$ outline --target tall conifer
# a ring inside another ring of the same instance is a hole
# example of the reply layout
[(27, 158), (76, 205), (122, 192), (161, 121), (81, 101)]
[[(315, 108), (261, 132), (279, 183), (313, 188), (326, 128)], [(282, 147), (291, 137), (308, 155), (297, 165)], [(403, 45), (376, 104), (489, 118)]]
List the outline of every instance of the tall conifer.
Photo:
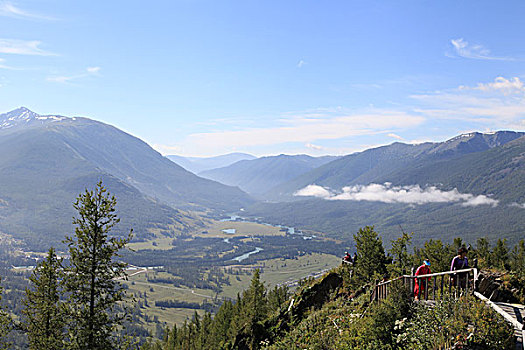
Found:
[(356, 243), (357, 261), (355, 262), (354, 273), (356, 278), (359, 283), (370, 281), (373, 279), (374, 275), (378, 275), (382, 276), (387, 272), (386, 267), (387, 260), (381, 238), (371, 225), (362, 228), (353, 236)]
[(64, 306), (60, 301), (61, 289), (60, 291), (61, 270), (60, 261), (57, 257), (53, 248), (50, 248), (47, 257), (35, 269), (30, 278), (32, 289), (26, 289), (26, 297), (24, 301), (25, 309), (22, 311), (25, 317), (24, 321), (24, 325), (27, 331), (30, 349), (45, 349), (50, 350), (63, 349), (64, 329), (65, 324), (64, 313)]
[(94, 190), (87, 190), (77, 198), (74, 207), (78, 212), (78, 217), (72, 222), (76, 225), (74, 237), (67, 237), (65, 242), (69, 245), (70, 262), (66, 269), (65, 280), (65, 288), (69, 295), (69, 308), (71, 320), (69, 327), (69, 348), (77, 350), (98, 350), (113, 349), (117, 347), (112, 334), (125, 316), (116, 313), (115, 306), (125, 298), (125, 290), (120, 287), (118, 280), (125, 277), (125, 264), (114, 259), (118, 256), (118, 251), (124, 247), (131, 238), (131, 231), (127, 238), (108, 237), (109, 232), (119, 221), (115, 213), (116, 199), (107, 192), (100, 181)]
[[(11, 330), (12, 326), (11, 321), (12, 321), (8, 314), (4, 311), (4, 309), (0, 307), (0, 349), (9, 349), (10, 345), (6, 340), (7, 335), (8, 335)], [(3, 288), (0, 285), (0, 300), (1, 302)]]

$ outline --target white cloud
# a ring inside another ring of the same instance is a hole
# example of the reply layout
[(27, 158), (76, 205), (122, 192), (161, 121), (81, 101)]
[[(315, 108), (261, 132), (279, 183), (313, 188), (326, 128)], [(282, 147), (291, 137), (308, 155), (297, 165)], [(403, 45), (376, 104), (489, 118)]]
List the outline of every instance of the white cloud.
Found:
[(5, 59), (0, 58), (0, 69), (15, 70), (16, 68), (9, 66), (5, 64)]
[(176, 155), (182, 154), (184, 150), (182, 147), (178, 146), (173, 146), (161, 144), (152, 144), (151, 146), (160, 153), (164, 155), (171, 155), (178, 154)]
[(324, 187), (316, 185), (310, 185), (294, 193), (295, 196), (311, 196), (331, 200), (370, 201), (388, 203), (420, 204), (435, 203), (460, 203), (464, 206), (471, 206), (486, 205), (497, 206), (499, 201), (484, 195), (476, 195), (465, 193), (461, 193), (456, 189), (448, 191), (443, 191), (434, 186), (430, 186), (423, 189), (419, 185), (405, 186), (393, 186), (389, 183), (379, 184), (359, 185), (343, 187), (342, 192), (338, 193)]
[(71, 83), (72, 81), (92, 76), (98, 75), (101, 69), (100, 67), (87, 67), (84, 73), (79, 74), (75, 75), (65, 76), (53, 76), (47, 77), (47, 81), (59, 83)]
[(297, 68), (301, 68), (307, 63), (303, 60), (299, 60), (299, 62), (297, 64)]
[(191, 145), (195, 149), (230, 149), (234, 147), (242, 147), (266, 145), (273, 145), (292, 142), (310, 143), (316, 140), (333, 140), (352, 136), (380, 134), (393, 129), (419, 126), (425, 119), (418, 115), (414, 115), (399, 111), (379, 110), (375, 109), (368, 112), (342, 115), (338, 113), (311, 114), (279, 120), (281, 125), (264, 128), (250, 128), (232, 131), (222, 131), (190, 134), (184, 142), (185, 145)]
[(0, 1), (0, 16), (9, 17), (28, 19), (51, 20), (55, 20), (55, 18), (35, 13), (29, 12), (25, 10), (21, 9), (8, 1)]
[(478, 90), (486, 92), (500, 92), (505, 95), (518, 94), (523, 94), (525, 91), (524, 83), (520, 79), (519, 77), (515, 77), (508, 79), (501, 77), (496, 77), (494, 82), (484, 83), (478, 83), (476, 87), (459, 86), (459, 89), (466, 90), (470, 89), (474, 90)]
[(509, 61), (514, 59), (507, 57), (502, 57), (492, 56), (490, 50), (479, 44), (471, 44), (462, 38), (454, 39), (450, 41), (457, 55), (464, 58), (486, 60), (500, 60)]
[(310, 143), (306, 143), (305, 146), (306, 147), (313, 150), (318, 151), (323, 150), (324, 148), (324, 147)]
[(517, 207), (523, 209), (525, 209), (525, 203), (521, 204), (517, 203), (513, 203), (509, 205), (512, 207)]
[(95, 66), (97, 67), (88, 67), (87, 66), (86, 71), (91, 74), (96, 74), (100, 72), (101, 67)]
[(327, 199), (333, 197), (333, 193), (331, 192), (327, 189), (323, 187), (316, 185), (309, 185), (304, 188), (294, 193), (294, 196), (310, 196)]
[[(387, 143), (386, 136), (412, 144), (439, 141), (460, 133), (460, 129), (483, 130), (500, 130), (504, 129), (525, 130), (525, 83), (518, 77), (496, 77), (493, 81), (475, 83), (470, 86), (464, 85), (445, 90), (413, 95), (409, 96), (413, 103), (381, 109), (373, 108), (358, 111), (350, 110), (340, 106), (299, 112), (282, 114), (280, 120), (267, 115), (259, 118), (263, 122), (254, 122), (255, 118), (242, 119), (238, 118), (226, 119), (217, 119), (195, 129), (207, 131), (190, 134), (175, 145), (191, 151), (192, 155), (210, 155), (210, 149), (213, 155), (242, 149), (264, 155), (269, 147), (280, 148), (280, 151), (303, 153), (305, 146), (312, 150), (312, 154), (318, 154), (317, 145), (322, 144), (324, 153), (341, 155), (364, 150), (370, 146)], [(408, 130), (417, 130), (421, 135), (417, 138), (405, 140), (401, 135)], [(363, 144), (357, 145), (355, 141), (362, 136), (370, 136)], [(432, 137), (428, 135), (435, 132), (439, 129), (439, 134)], [(418, 130), (421, 125), (425, 126), (425, 130)], [(330, 142), (331, 139), (345, 142)]]
[(404, 140), (404, 138), (394, 133), (388, 133), (387, 136), (393, 138), (400, 140)]
[(27, 55), (50, 56), (56, 55), (56, 54), (44, 50), (40, 48), (41, 42), (39, 41), (32, 41), (12, 39), (0, 39), (0, 53), (9, 54)]
[(517, 76), (509, 79), (498, 77), (492, 82), (480, 83), (473, 87), (463, 86), (445, 91), (441, 91), (429, 94), (413, 95), (410, 97), (422, 103), (422, 107), (414, 110), (430, 118), (469, 121), (481, 124), (480, 128), (499, 129), (505, 128), (512, 129), (523, 129), (525, 118), (525, 90), (521, 81)]

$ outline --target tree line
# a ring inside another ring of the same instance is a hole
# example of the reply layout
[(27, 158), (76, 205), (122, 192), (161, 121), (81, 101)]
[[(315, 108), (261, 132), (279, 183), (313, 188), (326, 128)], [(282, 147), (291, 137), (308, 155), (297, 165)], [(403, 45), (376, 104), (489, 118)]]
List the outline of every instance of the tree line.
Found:
[[(81, 193), (73, 205), (77, 212), (74, 235), (65, 239), (68, 249), (68, 257), (60, 258), (54, 249), (50, 248), (45, 259), (36, 266), (30, 278), (30, 287), (26, 289), (21, 320), (14, 320), (6, 310), (0, 308), (0, 349), (9, 349), (8, 334), (16, 328), (27, 334), (30, 349), (68, 349), (80, 350), (125, 349), (140, 348), (133, 335), (123, 338), (121, 330), (133, 331), (133, 323), (125, 323), (128, 314), (123, 303), (126, 297), (126, 289), (118, 281), (127, 277), (124, 271), (126, 264), (119, 260), (119, 251), (132, 239), (132, 231), (125, 237), (112, 237), (109, 232), (119, 221), (116, 212), (116, 200), (99, 181), (94, 190)], [(213, 316), (208, 310), (202, 317), (196, 312), (192, 320), (165, 330), (161, 340), (153, 340), (141, 345), (141, 349), (150, 350), (195, 349), (231, 349), (239, 346), (249, 349), (260, 349), (269, 336), (266, 321), (281, 310), (290, 297), (287, 287), (281, 286), (268, 290), (260, 280), (260, 271), (256, 269), (249, 288), (238, 295), (236, 301), (225, 301)], [(459, 237), (450, 244), (445, 244), (440, 240), (429, 240), (421, 247), (417, 247), (410, 252), (413, 234), (404, 233), (392, 242), (390, 249), (385, 250), (381, 237), (370, 225), (359, 230), (354, 236), (356, 254), (357, 258), (352, 267), (352, 274), (344, 279), (344, 288), (351, 294), (361, 286), (376, 279), (394, 277), (408, 272), (427, 258), (431, 260), (434, 272), (448, 270), (452, 258), (460, 247), (467, 246)], [(521, 241), (510, 250), (505, 239), (499, 239), (493, 248), (486, 238), (479, 238), (473, 247), (469, 245), (469, 260), (477, 259), (480, 268), (494, 268), (510, 272), (514, 279), (512, 283), (525, 295), (525, 240)], [(220, 285), (220, 276), (210, 277)], [(164, 307), (174, 307), (174, 300)]]
[(30, 349), (67, 350), (90, 350), (126, 348), (127, 342), (117, 338), (116, 330), (125, 318), (127, 312), (118, 304), (125, 299), (125, 290), (120, 285), (118, 280), (126, 277), (124, 269), (126, 264), (117, 260), (118, 253), (132, 237), (132, 232), (123, 238), (109, 236), (110, 229), (119, 222), (116, 212), (116, 198), (110, 195), (100, 181), (93, 190), (87, 190), (78, 196), (74, 204), (78, 216), (74, 218), (75, 230), (74, 236), (65, 238), (68, 249), (68, 259), (59, 258), (54, 249), (50, 248), (45, 259), (38, 264), (30, 276), (30, 287), (26, 289), (21, 320), (13, 320), (5, 310), (0, 310), (0, 348), (11, 348), (7, 338), (10, 332), (17, 329), (26, 332)]

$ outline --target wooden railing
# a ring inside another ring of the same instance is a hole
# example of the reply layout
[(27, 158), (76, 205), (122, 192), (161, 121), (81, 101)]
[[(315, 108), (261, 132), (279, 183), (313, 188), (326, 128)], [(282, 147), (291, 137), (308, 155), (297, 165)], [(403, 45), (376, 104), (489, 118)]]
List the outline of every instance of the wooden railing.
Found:
[[(393, 283), (402, 283), (404, 287), (417, 299), (422, 300), (436, 300), (442, 297), (448, 291), (449, 294), (455, 291), (456, 295), (463, 293), (467, 294), (474, 291), (478, 272), (476, 268), (469, 268), (460, 270), (450, 271), (416, 276), (410, 275), (403, 275), (393, 279), (376, 283), (371, 296), (371, 300), (382, 300), (388, 297)], [(414, 295), (416, 280), (419, 286), (419, 290), (418, 295)]]

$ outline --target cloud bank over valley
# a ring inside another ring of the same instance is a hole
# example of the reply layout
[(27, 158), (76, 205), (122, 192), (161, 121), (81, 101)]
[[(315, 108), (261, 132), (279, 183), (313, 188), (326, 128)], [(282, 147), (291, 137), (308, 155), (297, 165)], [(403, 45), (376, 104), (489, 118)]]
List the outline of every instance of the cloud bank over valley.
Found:
[(429, 186), (423, 189), (420, 185), (400, 186), (394, 186), (389, 182), (384, 184), (374, 184), (349, 186), (343, 187), (341, 191), (335, 191), (329, 188), (313, 184), (295, 192), (293, 196), (304, 196), (321, 198), (327, 200), (370, 201), (388, 203), (394, 203), (415, 204), (419, 205), (431, 203), (459, 203), (463, 206), (471, 206), (486, 205), (497, 206), (499, 201), (484, 195), (475, 195), (467, 193), (461, 193), (456, 189), (445, 191), (441, 190), (434, 186)]

